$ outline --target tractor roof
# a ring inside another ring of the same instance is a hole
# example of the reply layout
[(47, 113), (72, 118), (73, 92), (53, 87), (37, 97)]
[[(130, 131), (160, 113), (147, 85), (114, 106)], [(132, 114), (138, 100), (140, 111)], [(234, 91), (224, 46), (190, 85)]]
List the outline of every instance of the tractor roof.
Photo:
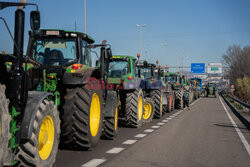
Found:
[(181, 74), (169, 72), (164, 75), (168, 76), (171, 75), (175, 75), (179, 76)]
[(136, 58), (132, 56), (122, 55), (113, 55), (113, 57), (111, 58), (116, 59), (121, 59), (128, 58), (134, 60), (136, 60)]
[[(95, 42), (93, 38), (90, 36), (84, 33), (72, 31), (68, 31), (59, 29), (41, 29), (37, 35), (36, 33), (36, 36), (50, 36), (67, 37), (75, 37), (80, 36), (86, 41), (90, 44), (94, 43)], [(32, 31), (30, 31), (31, 36), (32, 35), (35, 35)]]

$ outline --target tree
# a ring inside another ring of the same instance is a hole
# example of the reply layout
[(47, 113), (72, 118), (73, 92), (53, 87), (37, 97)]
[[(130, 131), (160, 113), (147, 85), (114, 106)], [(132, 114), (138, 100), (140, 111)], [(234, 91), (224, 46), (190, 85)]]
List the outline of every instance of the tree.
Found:
[(230, 80), (232, 84), (237, 84), (237, 79), (240, 78), (242, 79), (245, 75), (245, 77), (250, 77), (250, 46), (245, 46), (242, 50), (240, 46), (234, 45), (233, 46), (229, 46), (229, 47), (226, 52), (223, 56), (223, 58), (227, 67), (226, 75)]

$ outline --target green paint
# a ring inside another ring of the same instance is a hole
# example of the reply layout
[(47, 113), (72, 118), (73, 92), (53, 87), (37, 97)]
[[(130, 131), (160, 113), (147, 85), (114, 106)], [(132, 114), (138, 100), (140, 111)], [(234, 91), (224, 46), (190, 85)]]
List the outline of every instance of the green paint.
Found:
[[(46, 74), (46, 70), (43, 70), (43, 80), (38, 86), (36, 90), (39, 91), (50, 92), (54, 94), (54, 97), (48, 97), (48, 100), (50, 100), (54, 101), (55, 105), (59, 106), (60, 104), (60, 94), (58, 90), (57, 89), (58, 82), (57, 75), (56, 73), (52, 73)], [(43, 85), (42, 87), (40, 86)]]
[(12, 119), (11, 118), (10, 127), (11, 136), (10, 143), (10, 148), (13, 149), (18, 147), (18, 143), (17, 145), (15, 137), (16, 132), (20, 129), (18, 127), (17, 129), (16, 122), (15, 118), (21, 113), (19, 112), (17, 112), (14, 106), (12, 106), (12, 109), (10, 114)]

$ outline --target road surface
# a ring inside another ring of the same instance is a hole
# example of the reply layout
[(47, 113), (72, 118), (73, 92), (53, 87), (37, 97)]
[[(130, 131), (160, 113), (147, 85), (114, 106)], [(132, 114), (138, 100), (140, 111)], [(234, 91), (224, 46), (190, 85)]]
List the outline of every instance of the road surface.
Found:
[(101, 140), (98, 146), (91, 151), (78, 151), (60, 150), (57, 157), (56, 166), (82, 167), (87, 166), (118, 167), (190, 167), (235, 167), (250, 167), (250, 133), (238, 119), (234, 115), (226, 105), (222, 99), (209, 97), (199, 99), (193, 103), (190, 110), (178, 111), (167, 114), (160, 120), (155, 120), (151, 123), (146, 125), (139, 129), (121, 128), (119, 130), (118, 138), (113, 141)]

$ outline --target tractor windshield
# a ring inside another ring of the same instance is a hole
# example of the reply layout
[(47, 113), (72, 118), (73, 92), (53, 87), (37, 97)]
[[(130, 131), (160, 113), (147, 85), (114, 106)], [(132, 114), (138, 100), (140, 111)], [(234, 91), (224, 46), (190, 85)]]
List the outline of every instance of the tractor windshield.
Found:
[(114, 59), (113, 61), (109, 63), (109, 71), (108, 76), (112, 78), (112, 77), (115, 78), (119, 78), (123, 76), (124, 75), (128, 74), (130, 72), (129, 67), (129, 62), (126, 60), (118, 59)]
[(51, 66), (58, 66), (63, 65), (72, 61), (76, 59), (76, 42), (75, 38), (62, 38), (55, 37), (51, 38), (43, 38), (35, 40), (32, 44), (32, 47), (31, 58), (35, 60), (44, 65)]
[(176, 81), (176, 76), (174, 75), (170, 75), (167, 77), (167, 81), (171, 83), (177, 82)]
[(141, 72), (141, 77), (146, 79), (147, 78), (151, 78), (152, 76), (151, 69), (149, 68), (142, 68), (144, 67), (140, 68)]

